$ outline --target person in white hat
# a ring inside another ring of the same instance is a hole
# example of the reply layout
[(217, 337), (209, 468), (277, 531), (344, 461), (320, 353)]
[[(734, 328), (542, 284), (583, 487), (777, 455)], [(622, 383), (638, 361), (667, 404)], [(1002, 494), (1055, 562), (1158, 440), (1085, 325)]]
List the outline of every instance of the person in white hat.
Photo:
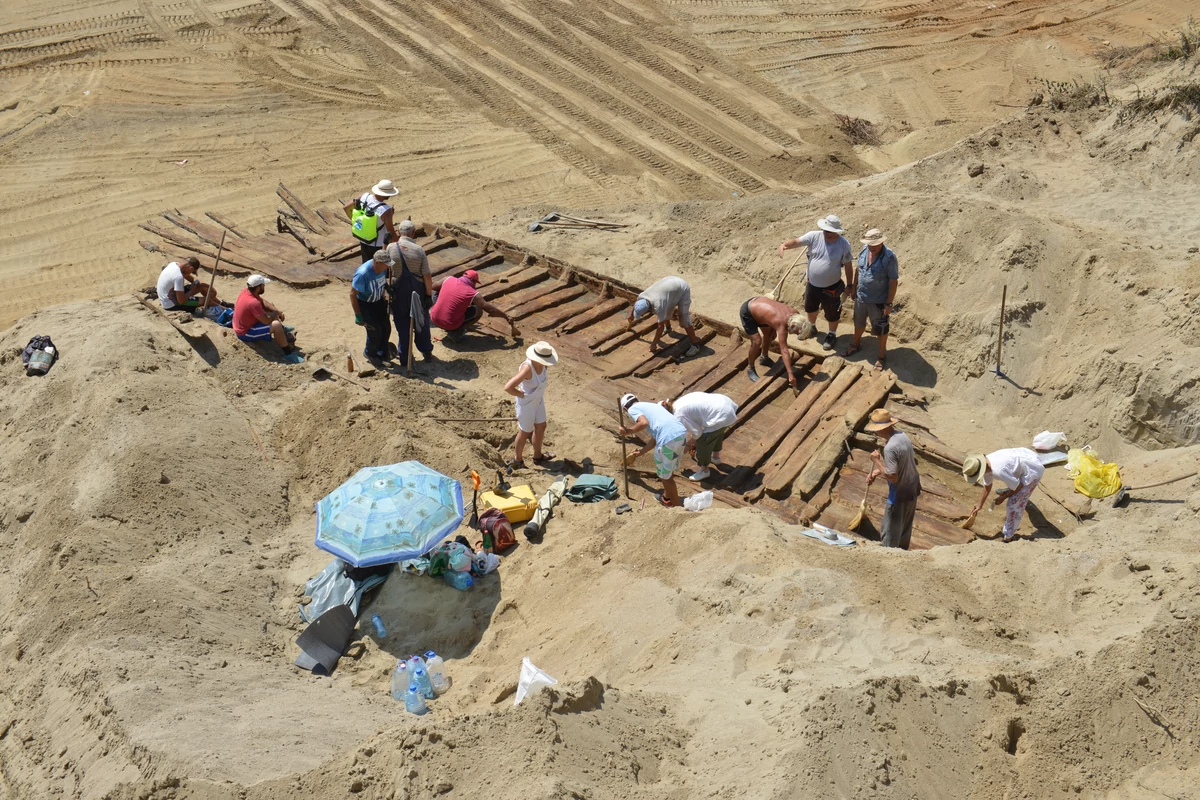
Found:
[(994, 505), (1007, 500), (1006, 518), (1003, 530), (1003, 541), (1007, 543), (1013, 541), (1032, 494), (1043, 477), (1045, 469), (1035, 452), (1027, 448), (1007, 448), (987, 454), (971, 454), (964, 461), (962, 472), (966, 482), (984, 487), (979, 501), (971, 513), (972, 517), (982, 509), (992, 489), (994, 478), (1000, 478), (1006, 488), (998, 493)]
[(375, 253), (382, 248), (390, 241), (395, 241), (399, 238), (394, 225), (394, 211), (388, 200), (400, 193), (391, 179), (383, 179), (357, 199), (346, 204), (343, 209), (351, 221), (353, 234), (360, 244), (360, 253), (362, 264), (372, 259)]
[(912, 443), (906, 434), (895, 430), (896, 421), (886, 408), (873, 410), (864, 429), (877, 434), (885, 443), (881, 453), (878, 449), (869, 454), (875, 466), (868, 476), (868, 485), (881, 476), (887, 481), (889, 488), (885, 510), (881, 523), (881, 542), (884, 547), (909, 549), (916, 507), (922, 488)]
[(528, 347), (526, 353), (527, 359), (522, 363), (515, 376), (505, 385), (504, 390), (516, 398), (515, 403), (518, 432), (514, 445), (514, 459), (509, 466), (515, 468), (524, 468), (523, 452), (526, 442), (532, 439), (533, 461), (539, 463), (554, 460), (556, 454), (542, 450), (547, 421), (545, 398), (549, 368), (559, 362), (556, 349), (542, 340)]
[(826, 350), (833, 350), (836, 340), (836, 332), (840, 318), (843, 296), (849, 292), (849, 287), (852, 282), (852, 251), (839, 218), (831, 214), (817, 221), (818, 229), (782, 243), (779, 247), (779, 253), (782, 258), (786, 250), (803, 246), (807, 248), (807, 282), (804, 301), (804, 309), (810, 323), (815, 325), (818, 311), (823, 310), (829, 329), (822, 341), (822, 347)]
[(655, 441), (630, 455), (633, 460), (653, 449), (656, 472), (664, 487), (659, 501), (666, 507), (679, 507), (680, 501), (677, 486), (673, 476), (678, 471), (686, 447), (687, 431), (682, 422), (664, 407), (655, 402), (640, 402), (634, 394), (625, 394), (620, 401), (620, 406), (634, 421), (633, 426), (617, 428), (619, 435), (624, 436), (648, 429)]
[(890, 327), (890, 317), (899, 279), (898, 262), (894, 252), (884, 244), (886, 237), (878, 228), (869, 229), (861, 240), (864, 246), (858, 256), (854, 278), (850, 287), (854, 294), (854, 338), (846, 353), (847, 357), (859, 351), (868, 320), (878, 341), (878, 356), (874, 366), (879, 370), (886, 368), (886, 349)]
[(260, 341), (273, 340), (283, 349), (284, 361), (290, 364), (304, 363), (304, 358), (294, 350), (294, 329), (284, 324), (285, 314), (262, 296), (271, 279), (255, 273), (247, 278), (247, 286), (239, 295), (235, 303), (232, 326), (236, 335), (241, 341), (250, 343)]

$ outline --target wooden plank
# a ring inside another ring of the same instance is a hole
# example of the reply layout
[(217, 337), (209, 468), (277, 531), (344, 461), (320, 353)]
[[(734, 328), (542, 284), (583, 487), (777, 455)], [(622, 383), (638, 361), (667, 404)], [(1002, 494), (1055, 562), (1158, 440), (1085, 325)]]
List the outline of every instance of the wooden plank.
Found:
[[(550, 316), (536, 325), (536, 329), (540, 331), (545, 331), (557, 328), (564, 323), (574, 319), (579, 316), (581, 309), (589, 307), (586, 305), (581, 306), (578, 304), (565, 304), (563, 308), (556, 314)], [(586, 297), (585, 300), (590, 300), (594, 302), (594, 297)]]
[(347, 218), (343, 208), (327, 206), (320, 206), (315, 209), (315, 211), (329, 227), (331, 234), (335, 234), (339, 228), (339, 223), (346, 225), (350, 225), (351, 221)]
[(140, 295), (135, 294), (132, 296), (136, 299), (144, 306), (166, 321), (187, 339), (194, 342), (202, 340), (210, 342), (207, 331), (198, 328), (195, 332), (190, 331), (171, 317), (165, 310)]
[(445, 249), (453, 248), (458, 246), (457, 238), (451, 237), (435, 239), (427, 243), (421, 245), (427, 256)]
[(594, 351), (596, 355), (603, 355), (621, 347), (643, 336), (650, 335), (657, 325), (655, 318), (651, 319), (636, 325), (631, 329), (626, 328), (627, 322), (622, 320), (615, 329), (610, 329), (589, 341), (588, 347)]
[(225, 228), (239, 238), (246, 239), (246, 235), (239, 230), (230, 220), (214, 212), (206, 212), (206, 216)]
[(555, 308), (564, 303), (568, 303), (588, 293), (587, 288), (579, 285), (563, 287), (540, 298), (523, 304), (512, 310), (507, 312), (512, 319), (521, 320), (545, 310)]
[(739, 348), (733, 339), (726, 339), (720, 349), (711, 356), (703, 356), (696, 358), (690, 368), (682, 372), (670, 385), (670, 395), (674, 400), (686, 393), (689, 387), (704, 379), (707, 375), (720, 368), (723, 363), (737, 353)]
[(290, 219), (280, 215), (277, 219), (277, 226), (281, 232), (286, 232), (295, 238), (299, 243), (305, 247), (309, 254), (318, 254), (318, 248), (306, 238), (306, 232), (300, 229), (300, 227)]
[(961, 470), (966, 455), (962, 451), (916, 433), (908, 434), (914, 445), (914, 449), (931, 458), (946, 464), (952, 468)]
[(890, 371), (882, 373), (875, 373), (868, 379), (872, 390), (857, 395), (852, 403), (848, 404), (844, 413), (846, 422), (852, 431), (861, 429), (867, 422), (872, 411), (884, 404), (889, 393), (896, 383), (896, 375)]
[(767, 490), (777, 492), (790, 485), (796, 474), (791, 475), (785, 482), (771, 480), (818, 425), (829, 410), (854, 383), (862, 375), (862, 371), (854, 365), (843, 365), (829, 384), (815, 396), (812, 406), (808, 410), (777, 446), (774, 453), (762, 468), (767, 478), (764, 484)]
[(540, 283), (550, 278), (550, 274), (546, 269), (523, 268), (506, 274), (506, 277), (489, 282), (481, 287), (480, 293), (484, 300), (491, 301), (502, 296)]
[[(825, 360), (818, 371), (811, 375), (808, 382), (801, 391), (800, 395), (794, 399), (783, 416), (768, 434), (759, 439), (753, 450), (753, 462), (750, 466), (756, 466), (772, 452), (802, 420), (821, 395), (833, 382), (845, 364), (844, 358), (832, 357)], [(810, 370), (815, 362), (812, 358), (803, 360)]]
[(502, 300), (505, 312), (511, 311), (521, 305), (541, 298), (568, 285), (555, 279), (550, 279), (537, 282), (523, 287), (517, 285), (515, 290), (507, 288), (508, 284), (494, 287), (494, 291), (499, 291), (498, 295), (488, 298), (499, 305)]
[[(633, 375), (638, 378), (647, 378), (655, 372), (668, 366), (685, 357), (685, 353), (693, 344), (685, 337), (680, 340), (666, 347), (647, 359), (638, 367), (634, 370)], [(698, 347), (703, 347), (717, 335), (713, 329), (705, 329), (699, 336)]]
[(802, 469), (793, 484), (793, 490), (806, 499), (811, 496), (816, 490), (832, 473), (845, 454), (844, 444), (853, 430), (842, 418), (841, 425), (835, 425), (828, 431)]
[(746, 364), (746, 354), (740, 346), (734, 346), (718, 364), (698, 379), (680, 389), (678, 395), (694, 392), (710, 393), (724, 384), (742, 371)]
[(435, 264), (431, 262), (431, 276), (436, 277), (449, 273), (460, 275), (468, 269), (478, 269), (504, 260), (503, 254), (495, 252), (481, 251), (444, 264)]
[(617, 311), (622, 310), (628, 306), (628, 302), (620, 298), (611, 298), (604, 301), (590, 310), (582, 314), (561, 329), (561, 334), (568, 335), (577, 332), (609, 316)]
[[(953, 502), (930, 492), (922, 491), (917, 500), (917, 510), (931, 516), (941, 518), (952, 522), (964, 519), (968, 516), (970, 508), (966, 505)], [(839, 479), (834, 491), (839, 498), (851, 505), (856, 505), (860, 502), (867, 487), (867, 474), (852, 468), (846, 467), (841, 470)], [(888, 492), (887, 481), (879, 477), (870, 487), (869, 496), (878, 499), (886, 499)]]
[(277, 185), (276, 194), (289, 206), (303, 224), (312, 232), (326, 235), (330, 234), (330, 229), (320, 217), (281, 182)]

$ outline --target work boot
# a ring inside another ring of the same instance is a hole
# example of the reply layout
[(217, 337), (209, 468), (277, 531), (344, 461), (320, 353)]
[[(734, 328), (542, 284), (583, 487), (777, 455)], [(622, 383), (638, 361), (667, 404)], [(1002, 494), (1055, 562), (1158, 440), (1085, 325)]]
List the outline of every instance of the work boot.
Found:
[(430, 352), (422, 354), (422, 360), (425, 362), (436, 362), (438, 359), (431, 350)]
[(825, 336), (822, 342), (822, 348), (828, 351), (833, 350), (836, 340), (836, 334), (830, 330)]

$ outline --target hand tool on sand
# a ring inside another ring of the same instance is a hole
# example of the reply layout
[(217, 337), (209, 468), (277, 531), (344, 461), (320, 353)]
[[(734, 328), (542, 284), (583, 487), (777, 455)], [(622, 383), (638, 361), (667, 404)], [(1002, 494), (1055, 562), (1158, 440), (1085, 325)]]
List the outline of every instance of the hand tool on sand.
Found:
[(625, 224), (576, 217), (553, 211), (541, 220), (544, 222), (554, 222), (560, 219), (572, 222), (606, 226), (607, 227), (620, 228), (629, 227)]
[[(624, 436), (620, 436), (622, 448), (622, 468), (623, 474), (625, 495), (627, 499), (631, 499), (629, 493), (628, 462), (628, 456), (626, 440)], [(617, 414), (618, 430), (623, 427), (622, 420), (622, 410), (620, 402), (620, 396), (617, 397)]]
[(369, 392), (370, 388), (364, 384), (346, 375), (334, 371), (324, 366), (320, 366), (313, 370), (312, 375), (313, 379), (318, 380), (322, 380), (331, 377), (335, 377), (339, 379), (345, 380), (360, 387)]
[(855, 531), (862, 523), (867, 511), (867, 500), (870, 487), (869, 481), (864, 493), (864, 496), (860, 504), (858, 512), (848, 526), (848, 530)]
[(1194, 472), (1154, 483), (1139, 486), (1123, 485), (1114, 496), (1112, 502), (1112, 507), (1116, 508), (1124, 506), (1130, 499), (1129, 492), (1162, 486), (1195, 477), (1198, 473)]
[(217, 270), (223, 251), (223, 247), (227, 232), (223, 231), (219, 245), (218, 252), (212, 270), (208, 289), (202, 309), (206, 309), (212, 296), (214, 289)]
[(481, 480), (479, 475), (475, 470), (471, 470), (471, 476), (473, 489), (472, 512), (471, 516), (468, 522), (468, 526), (473, 529), (479, 530), (479, 523), (477, 506), (478, 498), (478, 493), (481, 486)]
[(803, 247), (796, 259), (785, 271), (783, 275), (772, 291), (765, 296), (769, 299), (778, 300), (778, 296), (786, 279), (794, 268), (803, 259), (807, 252), (807, 247)]

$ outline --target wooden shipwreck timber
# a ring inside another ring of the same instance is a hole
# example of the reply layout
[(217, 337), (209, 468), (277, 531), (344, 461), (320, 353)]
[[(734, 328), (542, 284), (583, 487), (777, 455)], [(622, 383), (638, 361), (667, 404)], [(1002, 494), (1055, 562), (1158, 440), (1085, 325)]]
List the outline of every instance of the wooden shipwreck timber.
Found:
[[(480, 293), (515, 319), (526, 337), (548, 340), (591, 380), (582, 388), (599, 409), (595, 418), (616, 437), (616, 398), (627, 391), (656, 401), (692, 392), (721, 392), (739, 404), (738, 419), (727, 435), (720, 465), (701, 488), (713, 488), (715, 501), (731, 506), (757, 506), (798, 525), (816, 522), (844, 531), (866, 493), (871, 512), (857, 533), (867, 538), (879, 538), (876, 529), (888, 488), (881, 479), (866, 490), (875, 438), (861, 432), (871, 410), (886, 405), (915, 443), (924, 490), (918, 503), (912, 540), (913, 549), (969, 542), (974, 535), (955, 524), (969, 513), (967, 493), (958, 472), (964, 455), (936, 439), (927, 414), (899, 403), (894, 373), (869, 370), (821, 350), (810, 340), (793, 346), (798, 392), (791, 391), (780, 360), (755, 383), (744, 376), (748, 348), (739, 329), (711, 316), (692, 312), (702, 354), (683, 360), (689, 342), (679, 329), (665, 335), (659, 354), (649, 354), (648, 343), (656, 322), (653, 317), (626, 330), (626, 315), (641, 289), (603, 274), (450, 224), (421, 226), (418, 241), (425, 246), (435, 280), (474, 269), (480, 274)], [(349, 280), (359, 263), (358, 250), (340, 206), (311, 208), (280, 184), (278, 193), (283, 202), (275, 231), (253, 237), (216, 213), (203, 222), (172, 211), (141, 226), (157, 238), (142, 247), (175, 258), (198, 255), (214, 258), (221, 235), (227, 231), (221, 271), (236, 274), (258, 272), (301, 288)], [(509, 332), (486, 318), (479, 324), (502, 337)]]

